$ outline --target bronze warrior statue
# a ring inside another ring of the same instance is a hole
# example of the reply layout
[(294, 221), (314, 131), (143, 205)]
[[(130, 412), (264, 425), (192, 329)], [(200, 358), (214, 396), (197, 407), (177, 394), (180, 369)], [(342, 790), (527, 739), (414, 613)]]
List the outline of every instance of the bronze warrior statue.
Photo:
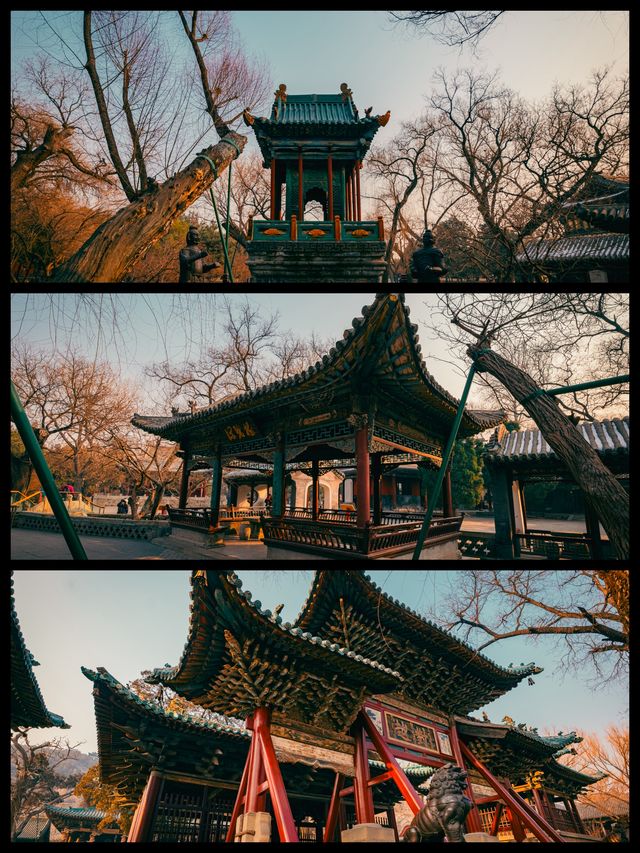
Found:
[(413, 254), (410, 266), (410, 272), (414, 279), (419, 283), (440, 283), (442, 277), (446, 274), (447, 270), (444, 265), (444, 256), (442, 252), (435, 247), (432, 232), (428, 229), (424, 231), (423, 240), (423, 248), (416, 251)]
[(439, 842), (445, 839), (449, 842), (464, 842), (464, 823), (472, 805), (470, 799), (465, 796), (467, 773), (458, 766), (449, 764), (439, 769), (433, 775), (425, 806), (416, 814), (404, 835), (404, 842)]
[(198, 244), (200, 241), (199, 233), (196, 226), (192, 225), (189, 228), (186, 239), (187, 246), (180, 251), (179, 256), (180, 274), (179, 283), (186, 283), (203, 280), (201, 277), (206, 273), (221, 265), (215, 262), (210, 264), (203, 263), (202, 259), (209, 255), (208, 251), (198, 248)]

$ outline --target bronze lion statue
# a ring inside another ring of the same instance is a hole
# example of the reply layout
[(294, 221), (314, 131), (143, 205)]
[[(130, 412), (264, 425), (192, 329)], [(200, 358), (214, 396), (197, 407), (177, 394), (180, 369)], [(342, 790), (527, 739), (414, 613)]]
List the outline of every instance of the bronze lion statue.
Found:
[(404, 834), (404, 841), (423, 842), (442, 842), (445, 838), (449, 842), (464, 842), (464, 822), (473, 804), (465, 794), (467, 773), (458, 766), (449, 764), (442, 767), (434, 773), (425, 805), (415, 816)]

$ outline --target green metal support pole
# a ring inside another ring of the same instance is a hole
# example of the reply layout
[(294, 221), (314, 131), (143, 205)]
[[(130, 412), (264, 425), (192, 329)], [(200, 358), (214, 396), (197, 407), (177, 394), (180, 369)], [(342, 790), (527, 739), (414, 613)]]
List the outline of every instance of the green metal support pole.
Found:
[(562, 386), (554, 389), (539, 389), (526, 397), (521, 401), (524, 403), (539, 396), (555, 396), (578, 391), (625, 383), (630, 381), (630, 374), (613, 377), (566, 386)]
[(472, 363), (467, 379), (447, 444), (443, 456), (432, 495), (429, 496), (429, 504), (416, 545), (412, 559), (418, 560), (432, 520), (433, 513), (439, 498), (444, 478), (451, 456), (462, 418), (466, 402), (476, 370), (475, 364)]
[(69, 516), (31, 425), (24, 410), (13, 383), (11, 381), (11, 416), (28, 453), (66, 541), (74, 560), (87, 560), (88, 558)]

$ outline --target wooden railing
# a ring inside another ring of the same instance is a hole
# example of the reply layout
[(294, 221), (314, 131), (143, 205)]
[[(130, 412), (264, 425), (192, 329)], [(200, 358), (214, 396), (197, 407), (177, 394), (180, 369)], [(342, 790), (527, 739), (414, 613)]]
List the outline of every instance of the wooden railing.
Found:
[[(515, 534), (520, 546), (521, 553), (527, 555), (540, 556), (550, 559), (591, 559), (591, 539), (584, 534), (561, 533), (539, 530), (532, 530), (524, 534)], [(603, 542), (601, 546), (606, 552), (608, 543)]]
[[(336, 554), (352, 557), (373, 554), (378, 556), (384, 553), (389, 555), (408, 551), (416, 543), (422, 524), (421, 520), (372, 525), (362, 528), (356, 526), (355, 521), (347, 522), (341, 519), (338, 523), (327, 519), (325, 514), (317, 522), (307, 517), (300, 518), (296, 509), (294, 516), (288, 513), (280, 518), (264, 517), (263, 524), (265, 544), (295, 546), (305, 550)], [(449, 518), (437, 518), (433, 520), (428, 533), (427, 541), (458, 533), (463, 520), (461, 516)]]

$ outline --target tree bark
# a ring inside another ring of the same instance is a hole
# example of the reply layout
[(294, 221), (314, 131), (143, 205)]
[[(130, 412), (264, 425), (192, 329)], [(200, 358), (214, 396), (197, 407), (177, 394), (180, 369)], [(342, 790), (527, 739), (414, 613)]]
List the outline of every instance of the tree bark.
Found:
[[(86, 283), (119, 282), (139, 258), (161, 237), (168, 231), (173, 221), (211, 186), (215, 177), (207, 161), (198, 156), (190, 164), (152, 192), (148, 193), (120, 210), (109, 220), (101, 225), (77, 252), (55, 271), (51, 281), (62, 283)], [(238, 154), (233, 146), (223, 140), (209, 147), (204, 152), (215, 164), (219, 174), (227, 167)], [(242, 152), (248, 138), (231, 131), (227, 135)], [(176, 283), (178, 279), (178, 267), (176, 258)]]
[(11, 168), (11, 191), (12, 195), (26, 184), (41, 163), (61, 152), (68, 137), (74, 132), (75, 128), (69, 127), (56, 129), (53, 125), (49, 125), (47, 129), (42, 143), (34, 149), (19, 151), (15, 162)]
[(499, 380), (525, 408), (540, 429), (546, 441), (569, 470), (586, 497), (590, 500), (599, 519), (606, 531), (618, 559), (629, 559), (629, 497), (621, 485), (603, 463), (597, 453), (567, 416), (563, 414), (554, 398), (541, 395), (526, 401), (539, 387), (528, 374), (499, 355), (487, 349), (486, 341), (469, 347), (467, 353), (474, 361), (478, 370), (488, 372)]

